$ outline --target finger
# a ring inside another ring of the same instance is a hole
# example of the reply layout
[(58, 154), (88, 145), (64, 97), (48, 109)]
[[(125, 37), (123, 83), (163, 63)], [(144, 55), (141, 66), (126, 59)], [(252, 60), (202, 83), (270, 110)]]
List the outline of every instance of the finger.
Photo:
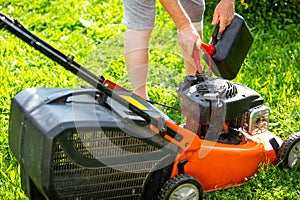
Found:
[(200, 50), (202, 41), (200, 37), (198, 37), (195, 42), (196, 47), (199, 51)]
[(220, 19), (220, 23), (219, 27), (220, 25), (219, 32), (219, 33), (223, 32), (227, 26), (228, 25), (225, 19), (223, 18), (225, 17), (221, 17)]
[(225, 30), (226, 26), (225, 24), (220, 22), (220, 24), (219, 33), (223, 32)]
[(218, 24), (219, 20), (219, 15), (215, 14), (214, 14), (212, 22), (212, 25), (214, 25)]
[(191, 57), (192, 56), (194, 51), (194, 49), (195, 45), (198, 50), (197, 43), (197, 39), (200, 37), (198, 36), (199, 37), (195, 37), (194, 36), (193, 41), (189, 41), (192, 43), (189, 43), (188, 48), (188, 53)]

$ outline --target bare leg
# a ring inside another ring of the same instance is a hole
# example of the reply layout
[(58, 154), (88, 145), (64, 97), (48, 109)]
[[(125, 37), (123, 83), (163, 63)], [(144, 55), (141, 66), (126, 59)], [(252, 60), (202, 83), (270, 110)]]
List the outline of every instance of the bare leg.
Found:
[(136, 30), (128, 29), (126, 33), (124, 46), (126, 65), (127, 69), (129, 78), (130, 79), (132, 88), (134, 93), (143, 98), (148, 99), (146, 87), (147, 75), (148, 71), (149, 55), (148, 46), (151, 33), (152, 30)]

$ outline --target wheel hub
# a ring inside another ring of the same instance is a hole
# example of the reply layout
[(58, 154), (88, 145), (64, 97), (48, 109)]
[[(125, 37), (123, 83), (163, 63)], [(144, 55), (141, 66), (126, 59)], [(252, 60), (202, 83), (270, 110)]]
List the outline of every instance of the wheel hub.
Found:
[(197, 187), (192, 184), (189, 183), (185, 183), (180, 186), (173, 191), (170, 196), (170, 200), (198, 200), (199, 198), (199, 191)]
[(290, 152), (290, 154), (288, 158), (288, 163), (291, 168), (295, 167), (296, 165), (300, 163), (300, 141), (295, 145), (294, 145)]

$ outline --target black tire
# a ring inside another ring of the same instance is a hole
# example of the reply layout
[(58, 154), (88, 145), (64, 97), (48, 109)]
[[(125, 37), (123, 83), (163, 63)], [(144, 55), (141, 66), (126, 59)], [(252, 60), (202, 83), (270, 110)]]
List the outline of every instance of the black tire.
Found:
[(283, 143), (279, 149), (278, 154), (278, 156), (282, 163), (282, 166), (285, 167), (292, 169), (294, 169), (295, 168), (299, 170), (300, 168), (300, 132), (296, 132), (298, 133), (291, 134)]
[(161, 189), (159, 193), (158, 198), (160, 200), (180, 200), (184, 199), (189, 200), (201, 200), (202, 198), (203, 190), (201, 184), (193, 177), (189, 175), (185, 174), (180, 174), (168, 180)]

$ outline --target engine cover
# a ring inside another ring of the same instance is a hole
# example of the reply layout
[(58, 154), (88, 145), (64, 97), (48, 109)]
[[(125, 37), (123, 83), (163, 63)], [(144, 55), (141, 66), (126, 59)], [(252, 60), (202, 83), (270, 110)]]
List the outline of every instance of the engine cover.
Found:
[(200, 123), (200, 124), (207, 125), (209, 124), (213, 113), (212, 108), (212, 103), (217, 103), (223, 106), (223, 110), (225, 111), (225, 120), (230, 120), (242, 116), (243, 113), (253, 107), (263, 104), (263, 98), (255, 91), (241, 84), (230, 82), (226, 80), (219, 78), (212, 78), (202, 74), (198, 76), (189, 76), (185, 77), (184, 81), (180, 83), (178, 90), (179, 100), (181, 105), (182, 113), (189, 118), (193, 117), (192, 118)]

